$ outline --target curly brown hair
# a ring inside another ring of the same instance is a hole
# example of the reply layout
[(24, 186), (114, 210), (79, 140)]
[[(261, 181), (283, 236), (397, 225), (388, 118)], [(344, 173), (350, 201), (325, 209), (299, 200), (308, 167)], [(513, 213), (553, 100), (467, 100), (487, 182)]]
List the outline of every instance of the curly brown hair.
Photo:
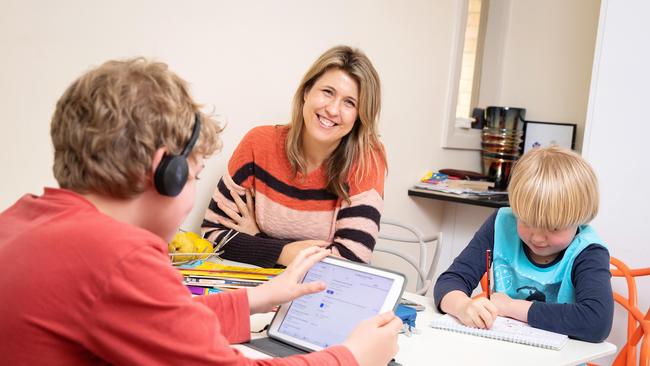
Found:
[[(142, 57), (121, 61), (109, 61), (87, 72), (71, 84), (58, 101), (51, 123), (51, 136), (54, 147), (54, 175), (61, 187), (81, 193), (96, 193), (122, 199), (133, 197), (146, 189), (154, 152), (164, 146), (172, 154), (179, 154), (190, 138), (195, 115), (201, 106), (194, 102), (190, 95), (187, 82), (168, 69), (166, 64), (147, 60)], [(223, 129), (212, 116), (201, 114), (201, 129), (199, 139), (192, 152), (206, 157), (221, 149), (219, 134)]]

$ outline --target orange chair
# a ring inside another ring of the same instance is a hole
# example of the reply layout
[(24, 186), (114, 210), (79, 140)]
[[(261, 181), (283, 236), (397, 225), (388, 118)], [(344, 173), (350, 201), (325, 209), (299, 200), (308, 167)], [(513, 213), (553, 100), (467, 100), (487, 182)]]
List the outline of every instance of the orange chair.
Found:
[(613, 294), (615, 301), (625, 308), (628, 312), (627, 331), (627, 337), (626, 342), (613, 362), (612, 366), (631, 366), (635, 364), (638, 344), (641, 342), (639, 358), (639, 365), (644, 366), (650, 366), (650, 308), (644, 315), (638, 307), (637, 302), (637, 291), (635, 277), (646, 276), (650, 275), (650, 268), (635, 269), (631, 269), (621, 261), (611, 256), (610, 262), (613, 267), (611, 270), (613, 277), (624, 277), (626, 281), (628, 289), (628, 294), (627, 298), (616, 292)]

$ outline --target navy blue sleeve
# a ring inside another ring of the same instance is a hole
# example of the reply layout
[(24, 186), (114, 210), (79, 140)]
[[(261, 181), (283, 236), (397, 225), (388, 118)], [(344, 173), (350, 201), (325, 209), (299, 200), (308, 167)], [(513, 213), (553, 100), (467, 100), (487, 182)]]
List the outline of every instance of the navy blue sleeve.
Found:
[(494, 229), (497, 212), (496, 210), (483, 224), (476, 233), (468, 245), (454, 260), (450, 267), (438, 277), (434, 289), (434, 298), (437, 309), (441, 312), (440, 303), (443, 297), (448, 293), (454, 290), (458, 290), (462, 291), (469, 296), (479, 283), (481, 278), (486, 271), (485, 258), (485, 254), (487, 249), (493, 250), (494, 244)]
[(608, 250), (599, 244), (591, 244), (580, 253), (575, 259), (572, 271), (572, 279), (575, 290), (576, 302), (572, 304), (550, 304), (534, 301), (528, 312), (528, 323), (534, 327), (568, 335), (572, 338), (590, 342), (600, 342), (607, 338), (612, 327), (614, 306), (611, 283), (610, 258)]

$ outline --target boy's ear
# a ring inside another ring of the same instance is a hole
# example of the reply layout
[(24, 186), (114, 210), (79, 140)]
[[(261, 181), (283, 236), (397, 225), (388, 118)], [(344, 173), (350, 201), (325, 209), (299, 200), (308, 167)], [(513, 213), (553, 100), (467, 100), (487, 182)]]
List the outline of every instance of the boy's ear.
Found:
[(155, 173), (163, 158), (167, 152), (167, 148), (165, 147), (161, 147), (156, 150), (152, 158), (152, 163), (150, 173), (147, 177), (148, 180), (153, 183), (154, 179)]

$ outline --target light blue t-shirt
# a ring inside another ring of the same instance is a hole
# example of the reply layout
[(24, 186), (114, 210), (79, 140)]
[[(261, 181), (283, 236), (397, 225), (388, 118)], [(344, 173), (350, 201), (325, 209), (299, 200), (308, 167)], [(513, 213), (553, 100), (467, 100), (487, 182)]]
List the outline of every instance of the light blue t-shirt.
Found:
[(578, 227), (578, 233), (566, 250), (561, 260), (547, 267), (540, 267), (531, 262), (524, 251), (524, 245), (517, 232), (517, 222), (510, 207), (499, 209), (496, 217), (495, 224), (493, 259), (494, 283), (495, 291), (505, 293), (512, 298), (551, 303), (575, 303), (575, 290), (571, 278), (571, 274), (575, 258), (588, 246), (595, 243), (606, 247), (602, 240), (588, 224)]

